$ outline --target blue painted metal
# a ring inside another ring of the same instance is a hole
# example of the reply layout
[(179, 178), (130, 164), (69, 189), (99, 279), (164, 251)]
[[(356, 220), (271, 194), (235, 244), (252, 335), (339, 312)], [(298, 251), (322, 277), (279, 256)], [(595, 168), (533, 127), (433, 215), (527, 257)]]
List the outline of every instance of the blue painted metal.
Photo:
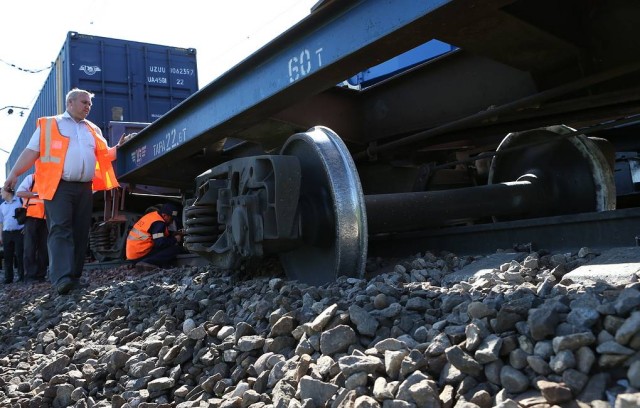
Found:
[[(170, 174), (163, 157), (171, 153), (172, 161), (184, 159), (213, 143), (261, 121), (303, 97), (326, 90), (357, 72), (410, 49), (432, 38), (438, 27), (434, 13), (455, 0), (365, 0), (337, 2), (330, 4), (313, 14), (218, 78), (141, 132), (138, 136), (119, 150), (117, 165), (124, 181), (144, 182), (150, 176), (162, 181), (162, 172)], [(206, 169), (193, 169), (195, 175)]]
[(367, 69), (348, 79), (348, 84), (352, 86), (367, 87), (375, 84), (387, 78), (391, 77), (407, 70), (415, 66), (458, 49), (457, 47), (451, 45), (435, 39), (423, 44), (413, 49), (375, 66)]
[(37, 118), (63, 113), (66, 108), (64, 98), (70, 89), (76, 87), (94, 92), (93, 106), (88, 119), (97, 124), (106, 136), (109, 121), (152, 122), (198, 90), (196, 56), (196, 50), (86, 35), (70, 31), (51, 70), (8, 159), (7, 173), (25, 147), (34, 131)]
[[(107, 133), (104, 135), (110, 146), (116, 145), (122, 136), (123, 135), (130, 135), (141, 131), (150, 123), (140, 122), (129, 122), (111, 121), (108, 125)], [(159, 187), (140, 184), (130, 185), (126, 183), (120, 183), (121, 187), (125, 188), (129, 192), (145, 194), (167, 195), (180, 196), (180, 189)], [(116, 176), (120, 176), (119, 175), (116, 168)]]

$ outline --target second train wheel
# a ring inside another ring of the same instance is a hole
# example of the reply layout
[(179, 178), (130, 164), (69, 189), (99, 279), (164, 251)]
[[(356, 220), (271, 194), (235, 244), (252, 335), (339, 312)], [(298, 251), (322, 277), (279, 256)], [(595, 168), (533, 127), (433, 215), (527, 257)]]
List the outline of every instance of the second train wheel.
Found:
[(583, 135), (575, 134), (574, 129), (560, 125), (526, 131), (511, 133), (505, 137), (498, 147), (489, 172), (489, 184), (515, 181), (528, 174), (534, 175), (543, 183), (546, 193), (554, 203), (551, 208), (540, 212), (533, 211), (532, 216), (540, 216), (559, 215), (584, 212), (614, 210), (616, 201), (615, 184), (611, 163), (603, 152), (605, 146), (599, 146), (603, 141), (597, 142)]
[(323, 127), (315, 127), (304, 133), (297, 134), (289, 138), (281, 150), (281, 154), (296, 156), (300, 161), (302, 175), (299, 206), (300, 226), (303, 244), (295, 249), (279, 255), (283, 267), (289, 278), (316, 285), (332, 282), (339, 276), (363, 277), (365, 268), (368, 236), (367, 232), (365, 203), (359, 178), (354, 163), (348, 150), (340, 138), (330, 129)]

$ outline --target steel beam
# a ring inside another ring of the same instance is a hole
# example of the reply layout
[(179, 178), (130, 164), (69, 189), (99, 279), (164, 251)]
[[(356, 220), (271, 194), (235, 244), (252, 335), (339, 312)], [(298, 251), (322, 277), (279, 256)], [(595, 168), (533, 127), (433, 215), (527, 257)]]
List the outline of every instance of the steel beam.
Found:
[(191, 159), (207, 149), (215, 149), (219, 141), (264, 120), (298, 101), (327, 89), (357, 72), (399, 54), (427, 41), (444, 28), (440, 22), (453, 20), (458, 24), (494, 10), (506, 1), (485, 1), (473, 8), (463, 0), (363, 0), (359, 1), (335, 1), (320, 9), (193, 95), (142, 131), (119, 150), (117, 165), (118, 174), (123, 181), (144, 183), (151, 179), (161, 186), (164, 179), (172, 181), (166, 184), (176, 185), (176, 178), (186, 182), (201, 172), (216, 164), (205, 160)]

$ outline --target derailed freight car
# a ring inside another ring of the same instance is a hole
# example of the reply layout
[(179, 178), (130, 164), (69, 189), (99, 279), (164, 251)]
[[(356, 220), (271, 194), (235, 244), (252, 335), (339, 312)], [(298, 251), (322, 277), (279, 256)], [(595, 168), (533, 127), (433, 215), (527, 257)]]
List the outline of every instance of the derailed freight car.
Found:
[[(37, 118), (64, 113), (66, 108), (65, 97), (67, 92), (73, 88), (85, 89), (95, 94), (88, 119), (99, 126), (111, 146), (115, 145), (123, 133), (139, 132), (144, 126), (162, 116), (198, 90), (196, 50), (192, 48), (183, 48), (88, 35), (70, 31), (65, 41), (19, 135), (6, 164), (7, 173), (17, 160), (34, 131)], [(135, 186), (125, 183), (122, 189), (104, 194), (95, 194), (95, 223), (92, 231), (91, 248), (97, 259), (121, 258), (124, 247), (122, 235), (147, 207), (155, 204), (159, 199), (137, 197), (126, 202), (125, 198), (133, 193), (164, 193), (179, 194), (178, 190), (170, 190), (142, 185)]]
[[(633, 243), (640, 227), (637, 160), (640, 144), (637, 134), (640, 109), (640, 2), (621, 0), (602, 2), (528, 0), (471, 2), (464, 0), (421, 1), (397, 0), (326, 1), (309, 16), (148, 127), (121, 148), (117, 164), (123, 180), (184, 189), (185, 247), (224, 268), (269, 254), (278, 254), (288, 275), (313, 283), (325, 282), (340, 275), (362, 276), (368, 251), (389, 247), (413, 252), (415, 238), (430, 239), (429, 249), (455, 242), (458, 232), (475, 228), (479, 237), (466, 248), (508, 247), (522, 239), (521, 230), (541, 246), (576, 245), (621, 245)], [(367, 87), (336, 87), (355, 74), (434, 39), (453, 45), (453, 50)], [(584, 220), (604, 222), (594, 237), (579, 228)], [(575, 222), (551, 233), (542, 227), (566, 218)], [(182, 161), (188, 165), (168, 169), (166, 162)]]

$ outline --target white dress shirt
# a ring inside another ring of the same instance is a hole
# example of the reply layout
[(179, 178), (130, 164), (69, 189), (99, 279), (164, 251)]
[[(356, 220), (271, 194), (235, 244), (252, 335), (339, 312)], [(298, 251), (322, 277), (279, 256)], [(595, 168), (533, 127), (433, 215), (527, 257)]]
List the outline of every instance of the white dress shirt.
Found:
[(12, 231), (21, 230), (25, 227), (17, 223), (15, 216), (15, 209), (23, 206), (20, 199), (14, 196), (11, 201), (3, 201), (0, 205), (0, 222), (2, 225), (2, 231)]

